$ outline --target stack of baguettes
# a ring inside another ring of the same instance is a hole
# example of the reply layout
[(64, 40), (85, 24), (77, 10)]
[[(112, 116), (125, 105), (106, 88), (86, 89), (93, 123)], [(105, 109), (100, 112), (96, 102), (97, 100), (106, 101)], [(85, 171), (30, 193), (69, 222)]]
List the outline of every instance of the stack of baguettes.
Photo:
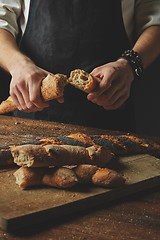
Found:
[[(15, 146), (3, 147), (0, 150), (0, 165), (5, 165), (16, 164), (21, 167), (13, 174), (16, 178), (16, 182), (22, 189), (36, 185), (42, 184), (60, 188), (66, 188), (71, 187), (78, 183), (92, 183), (99, 186), (108, 187), (116, 187), (125, 183), (125, 178), (120, 174), (113, 170), (106, 167), (108, 162), (116, 155), (147, 152), (152, 151), (159, 150), (159, 145), (150, 143), (143, 139), (128, 135), (113, 136), (109, 135), (92, 136), (88, 136), (84, 134), (78, 133), (67, 136), (52, 138), (46, 138), (40, 139), (31, 143)], [(69, 83), (83, 91), (89, 93), (97, 86), (98, 82), (89, 74), (83, 70), (77, 69), (71, 72), (69, 79), (65, 75), (61, 74), (49, 75), (42, 81), (41, 92), (43, 100), (46, 101), (59, 97), (63, 95), (64, 87)], [(15, 110), (16, 106), (10, 97), (0, 105), (0, 113), (4, 113)]]

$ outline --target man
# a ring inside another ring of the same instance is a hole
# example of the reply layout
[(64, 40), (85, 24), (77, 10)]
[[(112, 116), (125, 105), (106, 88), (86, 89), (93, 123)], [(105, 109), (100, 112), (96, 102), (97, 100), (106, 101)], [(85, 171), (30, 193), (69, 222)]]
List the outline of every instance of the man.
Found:
[[(134, 0), (126, 1), (84, 0), (34, 1), (22, 1), (18, 0), (13, 4), (10, 0), (4, 1), (0, 0), (1, 17), (0, 46), (0, 66), (11, 74), (10, 94), (14, 101), (20, 111), (17, 116), (33, 117), (37, 119), (45, 119), (62, 122), (78, 124), (95, 127), (128, 131), (134, 131), (134, 120), (131, 97), (131, 88), (135, 78), (140, 78), (137, 73), (137, 69), (141, 70), (140, 77), (142, 76), (143, 68), (146, 69), (158, 56), (160, 52), (160, 5), (159, 1), (132, 1)], [(64, 97), (50, 103), (44, 103), (40, 96), (40, 87), (42, 79), (47, 75), (47, 72), (69, 74), (74, 68), (80, 68), (90, 72), (95, 77), (99, 78), (99, 85), (96, 90), (87, 95), (71, 86), (67, 86), (65, 90)], [(133, 49), (135, 52), (124, 53), (127, 49)], [(134, 58), (139, 60), (134, 65)], [(27, 114), (23, 112), (32, 112)], [(123, 54), (123, 58), (119, 57)]]

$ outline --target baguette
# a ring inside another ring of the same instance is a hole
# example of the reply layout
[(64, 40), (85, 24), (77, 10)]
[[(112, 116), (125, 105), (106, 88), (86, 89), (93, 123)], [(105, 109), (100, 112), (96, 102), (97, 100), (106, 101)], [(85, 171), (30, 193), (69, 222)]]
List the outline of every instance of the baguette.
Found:
[(101, 168), (103, 169), (98, 169), (94, 175), (92, 177), (92, 182), (93, 184), (98, 186), (107, 187), (111, 188), (118, 187), (124, 184), (126, 180), (122, 175), (113, 170), (106, 168)]
[(89, 146), (94, 145), (95, 145), (94, 140), (93, 142), (92, 138), (87, 135), (83, 133), (72, 133), (74, 134), (70, 134), (66, 136), (66, 137), (77, 140), (86, 144), (91, 145)]
[(93, 78), (92, 75), (83, 70), (79, 69), (74, 69), (76, 70), (71, 71), (70, 76), (68, 80), (70, 84), (79, 89), (85, 92), (89, 93), (96, 88), (96, 87), (98, 83), (98, 81)]
[(58, 74), (52, 75), (54, 74), (48, 74), (46, 78), (44, 79), (43, 79), (41, 87), (41, 94), (44, 101), (49, 101), (53, 99), (57, 98), (61, 96), (63, 96), (64, 88), (67, 84), (67, 76), (62, 74)]
[[(58, 74), (52, 75), (54, 74), (48, 74), (46, 78), (42, 80), (41, 91), (41, 95), (43, 100), (45, 101), (49, 101), (53, 99), (57, 98), (63, 95), (65, 85), (67, 84), (67, 76), (62, 74)], [(0, 104), (0, 114), (3, 114), (17, 110), (17, 108), (14, 102), (11, 97), (10, 95), (7, 99)]]
[(72, 170), (74, 170), (76, 174), (78, 179), (78, 183), (82, 184), (91, 183), (97, 186), (100, 186), (109, 188), (113, 188), (118, 187), (124, 184), (126, 180), (123, 176), (114, 170), (113, 170), (106, 168), (98, 168), (97, 166), (84, 164), (82, 165), (77, 166)]
[(125, 135), (119, 135), (115, 136), (109, 135), (101, 135), (93, 136), (92, 138), (95, 144), (109, 148), (114, 154), (119, 155), (131, 154), (155, 152), (160, 152), (160, 145), (155, 143), (150, 140), (145, 139), (141, 138), (131, 135), (123, 134)]
[(22, 167), (13, 173), (16, 179), (16, 183), (20, 188), (25, 189), (33, 186), (40, 185), (45, 185), (60, 188), (68, 188), (74, 186), (77, 182), (78, 181), (76, 176), (74, 172), (70, 169), (63, 167), (56, 169), (58, 168), (34, 168)]
[(82, 184), (91, 183), (92, 181), (92, 177), (96, 172), (99, 168), (97, 166), (93, 165), (86, 164), (82, 164), (78, 166), (77, 166), (74, 168), (72, 169), (74, 170), (76, 174), (78, 179), (78, 183)]
[(44, 175), (42, 179), (42, 183), (49, 186), (53, 186), (59, 188), (69, 188), (75, 185), (78, 181), (77, 177), (73, 170), (65, 167), (61, 167), (57, 169), (49, 168), (45, 174)]
[[(103, 149), (108, 149), (104, 151), (109, 155), (105, 160), (105, 162), (108, 157), (108, 160), (113, 158), (114, 154), (118, 156), (120, 156), (128, 154), (147, 153), (156, 154), (156, 156), (159, 156), (160, 152), (160, 145), (150, 140), (137, 137), (136, 137), (132, 135), (106, 135), (93, 135), (89, 136), (85, 134), (81, 133), (75, 133), (65, 136), (44, 138), (31, 142), (27, 143), (33, 145), (41, 145), (39, 146), (48, 145), (66, 145), (79, 146), (87, 148), (93, 146), (96, 148), (97, 145), (102, 147), (101, 151), (103, 151)], [(11, 149), (15, 148), (14, 144), (10, 144), (12, 145), (2, 146), (0, 149), (0, 166), (13, 164), (13, 157), (11, 154)], [(20, 144), (15, 144), (18, 146), (22, 146), (22, 143), (18, 143)], [(48, 158), (48, 154), (47, 153), (47, 157), (46, 160)], [(78, 165), (75, 162), (74, 165)], [(93, 147), (89, 150), (91, 151)], [(19, 155), (19, 159), (20, 161), (20, 157)], [(87, 164), (91, 164), (90, 162)], [(91, 161), (91, 157), (90, 160), (88, 161)], [(98, 155), (98, 150), (97, 153)]]
[(26, 144), (27, 145), (16, 146), (11, 148), (11, 153), (14, 159), (14, 164), (15, 162), (18, 166), (33, 167), (45, 167), (51, 165), (52, 165), (51, 159), (43, 146), (38, 145)]
[(14, 175), (16, 179), (16, 183), (20, 188), (24, 189), (29, 187), (38, 185), (42, 184), (42, 179), (46, 171), (46, 168), (32, 168), (22, 167), (15, 171), (13, 175)]
[(92, 146), (87, 148), (78, 146), (64, 145), (45, 145), (43, 146), (39, 145), (25, 144), (27, 145), (18, 146), (11, 148), (11, 153), (14, 159), (14, 163), (15, 163), (20, 166), (35, 167), (57, 166), (72, 165), (88, 164), (100, 166), (105, 166), (113, 157), (113, 155), (111, 151), (104, 147), (98, 146)]
[(98, 186), (110, 188), (113, 188), (121, 186), (126, 182), (125, 178), (120, 174), (115, 171), (110, 169), (104, 168), (99, 169), (97, 166), (89, 165), (84, 165), (86, 164), (82, 165), (79, 165), (72, 169), (65, 167), (56, 168), (56, 167), (47, 168), (43, 167), (35, 168), (21, 167), (17, 170), (15, 171), (13, 175), (15, 176), (16, 180), (16, 184), (22, 189), (26, 189), (34, 186), (43, 185), (64, 189), (69, 188), (77, 184), (78, 183), (83, 184), (90, 183), (95, 185)]

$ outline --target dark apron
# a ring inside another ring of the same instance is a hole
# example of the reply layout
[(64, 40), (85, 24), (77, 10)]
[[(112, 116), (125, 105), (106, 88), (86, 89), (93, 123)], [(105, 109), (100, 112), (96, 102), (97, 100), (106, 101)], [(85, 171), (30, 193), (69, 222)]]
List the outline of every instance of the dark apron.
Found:
[[(35, 62), (40, 67), (54, 73), (61, 73), (69, 75), (71, 70), (78, 68), (91, 72), (94, 68), (109, 62), (114, 61), (121, 55), (123, 51), (130, 48), (130, 45), (124, 27), (121, 9), (121, 1), (113, 0), (32, 0), (31, 3), (28, 24), (20, 46), (21, 50)], [(50, 102), (50, 107), (39, 112), (28, 114), (18, 111), (15, 116), (55, 121), (94, 127), (109, 129), (115, 129), (127, 131), (134, 131), (134, 118), (130, 99), (126, 104), (124, 109), (114, 111), (105, 110), (101, 107), (87, 100), (87, 94), (69, 85), (65, 87), (64, 96), (65, 102), (61, 104), (54, 100)]]

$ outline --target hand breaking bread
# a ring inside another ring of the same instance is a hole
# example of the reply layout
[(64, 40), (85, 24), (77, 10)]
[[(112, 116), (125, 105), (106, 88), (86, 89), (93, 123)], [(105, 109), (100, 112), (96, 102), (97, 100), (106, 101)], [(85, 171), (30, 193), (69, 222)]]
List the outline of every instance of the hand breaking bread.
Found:
[[(41, 91), (41, 95), (43, 100), (45, 101), (49, 101), (58, 97), (63, 96), (64, 88), (67, 84), (67, 76), (62, 74), (48, 74), (46, 78), (42, 80)], [(0, 104), (0, 114), (3, 114), (17, 110), (17, 108), (14, 102), (11, 97), (10, 95), (7, 99)]]
[[(88, 93), (92, 91), (96, 87), (98, 82), (88, 73), (83, 70), (77, 69), (73, 71), (72, 71), (69, 78), (67, 80), (67, 76), (63, 74), (48, 74), (46, 78), (42, 80), (41, 89), (41, 94), (42, 98), (45, 102), (63, 96), (64, 89), (67, 84), (69, 83), (79, 89)], [(14, 102), (11, 97), (10, 95), (7, 99), (0, 104), (0, 114), (3, 114), (17, 110), (17, 108)]]
[(16, 183), (20, 188), (24, 189), (28, 188), (32, 186), (42, 185), (46, 185), (59, 188), (69, 188), (73, 186), (78, 182), (77, 177), (75, 173), (70, 169), (63, 167), (57, 169), (56, 167), (50, 168), (34, 168), (22, 167), (15, 171), (14, 175), (16, 179)]

